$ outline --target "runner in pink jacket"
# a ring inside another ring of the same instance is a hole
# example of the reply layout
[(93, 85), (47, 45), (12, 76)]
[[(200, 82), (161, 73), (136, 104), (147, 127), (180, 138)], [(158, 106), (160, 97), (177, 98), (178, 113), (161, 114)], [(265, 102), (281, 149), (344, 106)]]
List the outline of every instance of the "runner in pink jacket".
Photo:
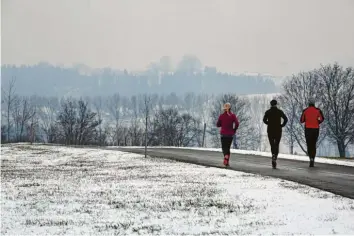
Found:
[(224, 165), (229, 167), (230, 151), (231, 146), (233, 139), (233, 138), (239, 126), (239, 122), (235, 114), (231, 112), (231, 107), (230, 103), (225, 103), (223, 107), (224, 113), (219, 116), (216, 126), (221, 128), (220, 130), (222, 149), (224, 157)]

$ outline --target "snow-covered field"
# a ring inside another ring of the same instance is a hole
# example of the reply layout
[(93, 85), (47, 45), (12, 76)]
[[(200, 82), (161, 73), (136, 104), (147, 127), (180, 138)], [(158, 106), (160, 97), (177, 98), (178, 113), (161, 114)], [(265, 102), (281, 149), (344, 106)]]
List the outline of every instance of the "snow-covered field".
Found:
[[(354, 168), (354, 159), (330, 159), (326, 158), (316, 157), (316, 162), (319, 163), (338, 165), (349, 166), (353, 166)], [(271, 153), (269, 152), (252, 151), (246, 150), (231, 149), (231, 153), (238, 154), (252, 155), (261, 156), (271, 157)], [(151, 148), (173, 148), (182, 149), (210, 151), (221, 152), (221, 148), (209, 148), (187, 147), (172, 147), (174, 146), (168, 147), (162, 146), (160, 147), (148, 147)], [(278, 159), (287, 159), (303, 161), (309, 161), (309, 158), (306, 156), (297, 155), (283, 154), (279, 154)], [(126, 148), (130, 149), (135, 148), (144, 148), (140, 146), (131, 146), (129, 147), (118, 147), (120, 148)], [(111, 149), (115, 149), (118, 148), (114, 146), (107, 147)]]
[(1, 235), (52, 235), (61, 234), (72, 235), (89, 234), (93, 235), (104, 234), (161, 234), (165, 235), (188, 234), (311, 234), (354, 234), (354, 200), (349, 199), (292, 182), (223, 169), (205, 167), (160, 159), (146, 158), (139, 155), (119, 152), (114, 150), (86, 149), (20, 144), (2, 146), (1, 155)]

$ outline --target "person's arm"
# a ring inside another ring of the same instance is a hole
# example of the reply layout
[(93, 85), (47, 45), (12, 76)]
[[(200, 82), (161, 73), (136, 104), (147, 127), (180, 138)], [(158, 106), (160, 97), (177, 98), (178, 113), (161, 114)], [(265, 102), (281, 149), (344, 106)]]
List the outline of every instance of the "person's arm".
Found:
[(234, 130), (236, 133), (237, 128), (238, 130), (239, 125), (239, 121), (236, 115), (234, 113), (234, 120), (235, 126)]
[(268, 112), (265, 112), (263, 119), (263, 121), (267, 126), (268, 124)]
[(301, 123), (304, 123), (305, 121), (305, 113), (306, 109), (304, 110), (303, 110), (300, 120)]
[(285, 127), (288, 121), (288, 119), (284, 112), (282, 111), (281, 110), (282, 115), (281, 113), (283, 120), (283, 122), (281, 126), (284, 127)]
[(322, 112), (319, 108), (318, 111), (319, 109), (319, 124), (320, 124), (324, 121), (324, 117)]
[(219, 127), (221, 127), (221, 116), (219, 116), (216, 126)]

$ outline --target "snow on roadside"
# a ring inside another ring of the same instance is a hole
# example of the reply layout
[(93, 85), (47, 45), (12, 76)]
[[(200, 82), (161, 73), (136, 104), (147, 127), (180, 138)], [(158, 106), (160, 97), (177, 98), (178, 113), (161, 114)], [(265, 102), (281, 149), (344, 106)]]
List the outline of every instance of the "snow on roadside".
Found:
[[(316, 157), (316, 162), (319, 163), (337, 165), (350, 166), (354, 167), (354, 160), (352, 159), (343, 160), (343, 159), (339, 160), (331, 159), (326, 158)], [(231, 149), (231, 153), (247, 155), (264, 156), (269, 157), (271, 156), (270, 152), (266, 152), (254, 151), (247, 150)], [(208, 151), (221, 152), (221, 148), (210, 148), (188, 147), (182, 147), (164, 146), (161, 146), (157, 147), (149, 147), (149, 149), (152, 148), (169, 148), (184, 149), (195, 150)], [(281, 159), (286, 159), (304, 161), (308, 162), (309, 158), (306, 156), (297, 155), (283, 154), (279, 154), (278, 158)], [(123, 146), (118, 148), (143, 148), (143, 147), (134, 146), (128, 147)], [(107, 148), (113, 149), (119, 147), (115, 146), (111, 146)]]
[(72, 148), (21, 144), (2, 146), (1, 155), (2, 172), (1, 195), (1, 235), (23, 235), (64, 234), (68, 235), (91, 234), (159, 234), (166, 235), (189, 234), (303, 234), (354, 234), (354, 200), (342, 197), (292, 182), (222, 169), (205, 167), (155, 158), (145, 158), (140, 155), (108, 150)]

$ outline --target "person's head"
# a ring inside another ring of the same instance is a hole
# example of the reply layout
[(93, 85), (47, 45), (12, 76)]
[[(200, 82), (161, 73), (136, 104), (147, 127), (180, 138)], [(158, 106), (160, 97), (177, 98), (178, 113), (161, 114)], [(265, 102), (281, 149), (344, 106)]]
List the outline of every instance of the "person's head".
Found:
[(273, 107), (277, 106), (277, 102), (274, 98), (270, 103), (271, 106)]
[(308, 102), (308, 105), (311, 106), (315, 106), (315, 100), (312, 98), (310, 98)]
[(231, 108), (231, 104), (227, 102), (227, 104), (226, 102), (223, 106), (223, 110), (229, 112)]

